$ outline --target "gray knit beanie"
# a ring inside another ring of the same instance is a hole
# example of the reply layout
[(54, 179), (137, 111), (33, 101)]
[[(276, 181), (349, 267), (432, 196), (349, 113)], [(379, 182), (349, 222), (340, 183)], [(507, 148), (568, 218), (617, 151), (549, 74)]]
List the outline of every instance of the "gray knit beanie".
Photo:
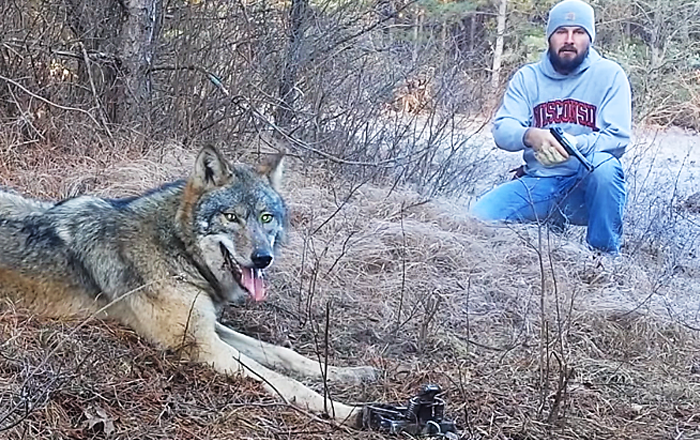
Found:
[(595, 28), (594, 11), (592, 7), (586, 3), (580, 0), (564, 0), (552, 7), (549, 13), (549, 17), (546, 32), (548, 41), (551, 36), (558, 28), (566, 26), (580, 26), (589, 34), (592, 44), (595, 39)]

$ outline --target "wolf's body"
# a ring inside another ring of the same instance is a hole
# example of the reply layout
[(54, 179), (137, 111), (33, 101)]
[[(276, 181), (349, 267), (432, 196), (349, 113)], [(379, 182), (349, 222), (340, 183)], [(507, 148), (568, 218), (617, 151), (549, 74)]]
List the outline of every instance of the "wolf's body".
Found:
[[(261, 274), (272, 262), (275, 247), (280, 241), (286, 225), (286, 207), (276, 190), (281, 176), (281, 159), (255, 170), (243, 165), (229, 166), (216, 150), (206, 147), (198, 156), (193, 173), (187, 181), (174, 182), (135, 198), (113, 200), (84, 196), (53, 203), (32, 200), (0, 190), (0, 293), (39, 313), (50, 316), (98, 315), (117, 319), (162, 348), (180, 349), (195, 361), (205, 363), (222, 373), (243, 375), (262, 381), (266, 389), (313, 411), (333, 411), (336, 420), (346, 421), (356, 412), (354, 407), (328, 401), (295, 380), (273, 370), (279, 369), (305, 377), (322, 378), (319, 364), (288, 349), (271, 345), (235, 332), (217, 322), (217, 310), (227, 302), (240, 302), (249, 297), (257, 301), (266, 297)], [(374, 378), (375, 370), (369, 367), (342, 368), (328, 367), (328, 380), (359, 380)]]

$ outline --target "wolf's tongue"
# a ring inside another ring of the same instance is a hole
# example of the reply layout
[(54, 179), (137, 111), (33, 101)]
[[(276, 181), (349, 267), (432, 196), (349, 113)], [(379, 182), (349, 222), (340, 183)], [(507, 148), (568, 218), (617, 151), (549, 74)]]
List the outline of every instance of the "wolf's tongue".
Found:
[(248, 291), (254, 301), (258, 302), (264, 300), (266, 297), (266, 290), (262, 276), (262, 270), (252, 268), (242, 267), (242, 284)]

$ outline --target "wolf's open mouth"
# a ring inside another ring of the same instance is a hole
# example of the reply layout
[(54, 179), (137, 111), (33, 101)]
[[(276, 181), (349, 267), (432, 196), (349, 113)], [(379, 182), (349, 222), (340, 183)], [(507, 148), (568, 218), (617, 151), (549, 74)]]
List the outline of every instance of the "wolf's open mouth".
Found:
[(263, 278), (264, 273), (262, 269), (253, 268), (239, 265), (234, 259), (231, 254), (223, 243), (219, 243), (222, 254), (224, 258), (224, 267), (227, 268), (241, 287), (246, 290), (253, 300), (257, 302), (264, 300), (267, 296), (266, 287)]

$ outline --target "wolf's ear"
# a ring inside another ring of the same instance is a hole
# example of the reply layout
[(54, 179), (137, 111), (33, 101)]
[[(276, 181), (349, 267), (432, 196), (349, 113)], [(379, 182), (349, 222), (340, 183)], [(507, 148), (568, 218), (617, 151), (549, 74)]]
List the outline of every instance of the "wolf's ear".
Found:
[(229, 165), (217, 149), (212, 146), (205, 146), (199, 153), (195, 163), (195, 167), (193, 177), (193, 182), (198, 188), (205, 189), (216, 187), (220, 187), (230, 182), (232, 177)]
[(269, 158), (258, 166), (258, 173), (267, 177), (273, 189), (277, 191), (281, 189), (284, 171), (284, 154), (280, 153)]

